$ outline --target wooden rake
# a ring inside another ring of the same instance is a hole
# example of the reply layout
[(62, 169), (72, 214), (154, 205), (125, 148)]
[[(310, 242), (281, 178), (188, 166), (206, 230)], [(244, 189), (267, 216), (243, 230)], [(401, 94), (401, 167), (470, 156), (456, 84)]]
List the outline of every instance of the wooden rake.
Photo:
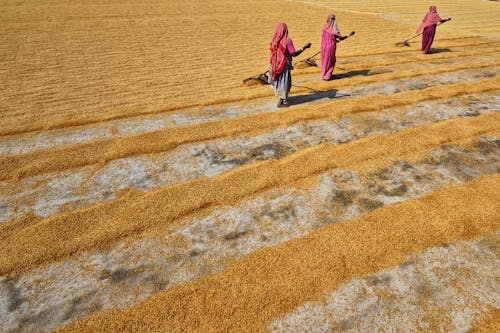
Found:
[[(415, 35), (408, 39), (401, 42), (396, 43), (395, 46), (407, 46), (409, 47), (410, 45), (408, 41), (409, 41), (423, 34), (423, 30), (421, 33)], [(438, 23), (437, 26), (441, 25), (450, 20), (452, 19), (450, 18), (449, 17), (446, 21)]]
[(259, 74), (255, 76), (250, 77), (243, 80), (243, 84), (245, 84), (251, 80), (255, 80), (263, 84), (269, 84), (269, 78), (267, 74), (269, 73), (269, 70), (268, 70), (263, 73)]

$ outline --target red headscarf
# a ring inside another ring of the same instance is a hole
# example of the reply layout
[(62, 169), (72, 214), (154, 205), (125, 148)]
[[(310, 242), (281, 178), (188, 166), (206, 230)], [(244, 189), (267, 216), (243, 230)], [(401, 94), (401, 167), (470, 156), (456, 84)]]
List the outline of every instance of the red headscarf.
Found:
[(285, 66), (287, 60), (286, 53), (288, 42), (288, 29), (285, 23), (279, 23), (275, 29), (273, 38), (270, 44), (270, 49), (271, 53), (270, 58), (270, 62), (272, 70), (272, 75), (274, 80), (280, 74), (281, 74)]
[(328, 15), (326, 23), (323, 28), (324, 31), (326, 31), (331, 34), (339, 36), (340, 34), (340, 32), (336, 23), (336, 18), (334, 14), (329, 14), (331, 15)]
[(430, 6), (429, 11), (424, 18), (422, 22), (416, 31), (418, 33), (420, 32), (427, 27), (430, 26), (434, 25), (438, 23), (442, 20), (438, 13), (437, 14), (437, 10), (436, 6)]

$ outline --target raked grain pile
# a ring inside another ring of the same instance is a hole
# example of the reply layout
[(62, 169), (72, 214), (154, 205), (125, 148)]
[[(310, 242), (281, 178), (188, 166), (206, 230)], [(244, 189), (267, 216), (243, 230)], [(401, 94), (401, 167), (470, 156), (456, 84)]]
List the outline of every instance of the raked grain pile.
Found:
[[(421, 55), (417, 38), (407, 48), (394, 45), (412, 36), (429, 5), (425, 2), (367, 1), (309, 1), (131, 1), (0, 1), (0, 324), (0, 332), (59, 332), (248, 331), (494, 331), (499, 329), (500, 151), (500, 4), (490, 1), (435, 1), (441, 14), (454, 19), (438, 29), (432, 55)], [(268, 46), (276, 22), (285, 21), (297, 48), (310, 41), (314, 46), (295, 61), (290, 109), (278, 109), (271, 89), (254, 81), (245, 86), (241, 80), (267, 70)], [(356, 30), (356, 35), (339, 44), (334, 81), (323, 82), (318, 69), (299, 62), (318, 51), (323, 21), (333, 11), (343, 34)]]

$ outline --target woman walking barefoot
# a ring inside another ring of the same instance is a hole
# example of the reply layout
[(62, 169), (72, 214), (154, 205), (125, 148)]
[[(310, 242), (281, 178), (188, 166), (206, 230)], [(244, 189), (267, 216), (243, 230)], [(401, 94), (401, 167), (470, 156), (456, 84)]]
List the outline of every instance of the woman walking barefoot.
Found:
[(330, 14), (327, 18), (326, 24), (324, 26), (322, 32), (322, 39), (320, 52), (321, 56), (322, 79), (326, 81), (330, 80), (336, 63), (336, 51), (337, 39), (341, 39), (342, 37), (336, 23), (336, 19), (334, 14)]
[(269, 80), (273, 87), (274, 87), (275, 95), (280, 97), (277, 107), (288, 107), (289, 105), (287, 100), (292, 84), (291, 76), (292, 64), (292, 58), (300, 55), (303, 51), (311, 46), (310, 42), (303, 47), (303, 48), (296, 51), (292, 41), (288, 34), (288, 29), (286, 23), (279, 23), (276, 27), (274, 33), (273, 38), (270, 44), (270, 64), (269, 68), (270, 74)]
[(436, 6), (430, 6), (429, 11), (425, 16), (422, 22), (418, 28), (416, 32), (419, 33), (423, 30), (422, 43), (421, 51), (425, 54), (429, 54), (435, 36), (436, 28), (436, 24), (440, 22), (445, 22), (451, 20), (451, 18), (446, 19), (442, 19), (437, 12)]

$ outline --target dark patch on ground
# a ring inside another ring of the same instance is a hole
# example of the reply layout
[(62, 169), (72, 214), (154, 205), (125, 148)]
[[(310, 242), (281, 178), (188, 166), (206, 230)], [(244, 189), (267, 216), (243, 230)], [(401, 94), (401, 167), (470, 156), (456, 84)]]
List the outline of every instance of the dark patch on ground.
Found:
[(480, 115), (480, 112), (476, 110), (466, 110), (468, 111), (461, 112), (460, 115), (464, 117), (475, 117)]
[[(407, 185), (403, 184), (398, 186), (393, 185), (389, 186), (379, 183), (377, 179), (373, 180), (370, 180), (368, 187), (374, 194), (392, 197), (399, 196), (403, 196), (407, 193), (409, 189)], [(375, 174), (375, 178), (377, 175), (380, 180), (385, 181), (392, 180), (387, 176), (392, 173), (388, 170), (382, 170), (380, 174)], [(431, 179), (433, 178), (428, 177)]]
[(267, 159), (266, 155), (269, 155), (265, 153), (271, 153), (271, 155), (275, 158), (281, 158), (284, 154), (285, 152), (283, 148), (280, 143), (274, 143), (270, 144), (266, 144), (255, 148), (250, 151), (249, 155), (250, 159), (255, 159), (260, 160)]
[(400, 164), (400, 165), (404, 171), (411, 170), (411, 169), (415, 169), (414, 166), (413, 166), (406, 161), (402, 161)]
[(63, 320), (75, 319), (77, 317), (81, 317), (87, 314), (102, 310), (102, 305), (96, 300), (95, 296), (97, 295), (97, 291), (95, 290), (78, 297), (74, 298), (71, 304), (69, 309), (64, 314)]
[(452, 174), (459, 179), (463, 181), (470, 181), (476, 177), (479, 164), (477, 159), (473, 159), (466, 155), (462, 152), (457, 151), (453, 151), (452, 148), (444, 147), (445, 152), (445, 156), (441, 156), (437, 158), (432, 158), (431, 161), (432, 164), (444, 167)]
[(193, 249), (189, 252), (189, 256), (191, 257), (195, 257), (201, 254), (203, 252), (197, 249)]
[(416, 174), (414, 177), (415, 181), (419, 183), (426, 182), (428, 182), (432, 180), (433, 178), (432, 176), (426, 173), (422, 174)]
[(145, 176), (135, 181), (133, 186), (138, 189), (142, 191), (145, 191), (147, 188), (147, 183), (153, 179), (153, 176), (148, 174), (145, 175)]
[(427, 282), (422, 282), (424, 283), (421, 283), (415, 287), (415, 290), (418, 296), (428, 299), (432, 297), (436, 294), (436, 290), (433, 288), (431, 284)]
[(44, 310), (39, 313), (35, 314), (30, 314), (30, 316), (27, 316), (20, 319), (18, 327), (10, 332), (15, 333), (19, 332), (23, 332), (30, 331), (26, 329), (28, 328), (35, 332), (35, 328), (40, 332), (44, 326), (45, 328), (49, 322), (52, 313), (56, 311), (53, 307), (49, 309)]
[(415, 261), (414, 261), (410, 259), (409, 259), (405, 261), (399, 266), (404, 267), (406, 267), (411, 266), (415, 264)]
[(7, 306), (7, 311), (12, 312), (18, 309), (23, 303), (27, 301), (28, 300), (24, 297), (22, 295), (21, 289), (15, 286), (17, 279), (12, 277), (8, 277), (4, 279), (4, 283), (5, 283), (8, 295)]
[(347, 207), (347, 206), (352, 204), (354, 200), (357, 195), (357, 192), (352, 190), (336, 190), (334, 191), (333, 191), (329, 198), (332, 201), (340, 203), (343, 207)]
[(100, 278), (101, 280), (105, 280), (109, 279), (112, 283), (119, 283), (124, 281), (127, 280), (133, 279), (137, 277), (139, 273), (134, 269), (128, 269), (118, 268), (118, 269), (114, 271), (106, 270), (102, 270)]
[[(207, 230), (205, 235), (208, 239), (209, 240), (213, 240), (217, 238), (218, 238), (218, 236), (216, 232), (214, 230), (210, 229), (208, 230)], [(197, 240), (202, 243), (205, 243), (205, 240), (200, 238), (200, 239)]]
[(404, 82), (403, 80), (402, 85), (405, 87), (410, 90), (421, 90), (429, 87), (429, 85), (427, 83), (418, 81), (414, 82), (415, 81)]
[(481, 71), (481, 72), (473, 74), (472, 77), (477, 78), (490, 78), (496, 76), (496, 73), (487, 72), (485, 71)]
[(359, 201), (361, 205), (364, 209), (368, 211), (372, 211), (383, 206), (383, 203), (377, 200), (375, 200), (368, 198), (361, 198)]
[(403, 184), (402, 185), (395, 187), (391, 189), (380, 187), (377, 189), (379, 193), (380, 193), (386, 196), (390, 196), (392, 197), (397, 196), (401, 196), (405, 195), (408, 191), (408, 189), (407, 185)]
[(195, 157), (203, 157), (209, 160), (213, 161), (217, 161), (224, 160), (226, 156), (219, 151), (206, 146), (200, 151), (194, 154)]
[(391, 277), (387, 275), (384, 275), (379, 277), (377, 276), (369, 276), (366, 278), (368, 285), (373, 286), (377, 286), (382, 284), (385, 285), (389, 284), (391, 281)]
[(224, 236), (224, 240), (235, 240), (246, 234), (248, 232), (245, 230), (243, 231), (234, 231), (229, 233)]
[(338, 222), (338, 221), (335, 217), (330, 214), (326, 213), (320, 213), (319, 217), (320, 221), (318, 228), (324, 225), (328, 224), (332, 224)]
[(384, 168), (379, 171), (375, 173), (371, 173), (371, 175), (373, 175), (377, 178), (381, 179), (382, 180), (388, 180), (392, 178), (392, 170), (391, 170), (388, 168)]
[(165, 275), (158, 272), (152, 275), (148, 276), (145, 280), (145, 283), (151, 286), (152, 286), (153, 290), (154, 293), (159, 291), (166, 290), (169, 286), (170, 282)]
[(204, 149), (193, 155), (196, 157), (203, 157), (211, 162), (209, 163), (212, 164), (217, 165), (224, 164), (241, 165), (247, 162), (243, 159), (228, 159), (226, 155), (219, 150), (214, 149), (210, 147), (204, 147)]
[(264, 217), (269, 217), (271, 220), (276, 221), (285, 221), (293, 219), (295, 219), (297, 216), (295, 207), (290, 204), (283, 207), (275, 208), (277, 209), (271, 208), (266, 210), (262, 215)]
[(230, 158), (221, 151), (208, 147), (206, 147), (201, 151), (193, 155), (196, 157), (202, 157), (208, 160), (210, 164), (217, 165), (223, 164), (227, 164), (239, 166), (244, 165), (250, 162), (258, 160), (265, 160), (269, 159), (269, 154), (274, 158), (280, 158), (286, 153), (281, 144), (279, 143), (273, 143), (269, 144), (265, 144), (261, 146), (254, 148), (250, 151), (246, 157), (240, 158)]
[(113, 198), (114, 197), (114, 193), (112, 191), (108, 189), (109, 190), (106, 190), (102, 192), (102, 196), (104, 200), (109, 200)]
[(500, 139), (495, 139), (491, 140), (481, 140), (474, 142), (473, 146), (480, 151), (485, 154), (496, 154), (498, 157), (500, 154)]

